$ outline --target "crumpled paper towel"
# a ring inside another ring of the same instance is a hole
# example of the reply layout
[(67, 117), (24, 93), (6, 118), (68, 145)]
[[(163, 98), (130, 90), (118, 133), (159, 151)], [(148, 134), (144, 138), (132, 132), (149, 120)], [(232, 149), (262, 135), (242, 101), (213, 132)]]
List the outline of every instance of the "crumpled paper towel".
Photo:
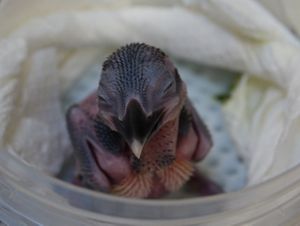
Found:
[[(239, 71), (244, 75), (226, 106), (225, 110), (232, 133), (249, 167), (249, 184), (254, 184), (278, 174), (296, 164), (300, 161), (299, 140), (295, 138), (299, 129), (300, 65), (299, 41), (290, 30), (275, 18), (257, 2), (249, 0), (226, 1), (222, 0), (202, 0), (152, 1), (150, 6), (143, 1), (49, 0), (40, 1), (36, 0), (21, 1), (13, 0), (3, 0), (0, 5), (0, 144), (3, 148), (10, 146), (28, 162), (51, 174), (56, 173), (70, 149), (70, 145), (64, 123), (64, 116), (59, 103), (59, 98), (88, 66), (105, 56), (110, 50), (126, 43), (136, 41), (145, 42), (161, 48), (173, 56), (198, 63)], [(283, 3), (288, 7), (292, 0)], [(264, 4), (268, 6), (268, 0), (263, 0)]]

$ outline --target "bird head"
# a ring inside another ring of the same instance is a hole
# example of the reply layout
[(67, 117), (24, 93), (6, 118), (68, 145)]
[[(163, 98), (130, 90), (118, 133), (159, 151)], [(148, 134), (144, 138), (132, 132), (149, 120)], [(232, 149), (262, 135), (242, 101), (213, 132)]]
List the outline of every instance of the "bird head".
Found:
[(179, 75), (176, 69), (168, 57), (161, 50), (144, 44), (134, 43), (121, 48), (112, 54), (104, 63), (97, 93), (99, 109), (98, 117), (108, 126), (114, 131), (118, 132), (122, 136), (129, 146), (134, 155), (138, 158), (140, 158), (144, 146), (155, 133), (166, 123), (179, 115), (186, 98), (186, 88)]

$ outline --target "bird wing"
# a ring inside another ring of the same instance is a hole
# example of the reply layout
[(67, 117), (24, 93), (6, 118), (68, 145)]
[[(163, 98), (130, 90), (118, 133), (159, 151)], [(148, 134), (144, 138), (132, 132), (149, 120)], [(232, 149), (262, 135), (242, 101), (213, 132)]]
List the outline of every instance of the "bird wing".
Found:
[(67, 113), (67, 124), (70, 136), (79, 165), (79, 176), (81, 176), (83, 180), (82, 184), (97, 190), (105, 190), (107, 191), (111, 189), (112, 184), (119, 182), (129, 174), (130, 174), (130, 168), (128, 160), (122, 150), (122, 141), (115, 132), (111, 131), (107, 126), (98, 121), (96, 116), (98, 112), (96, 93), (93, 93), (79, 104), (71, 107), (70, 108)]
[(212, 139), (210, 134), (205, 124), (191, 103), (188, 98), (181, 112), (180, 117), (178, 138), (177, 149), (177, 156), (189, 159), (196, 161), (199, 161), (204, 158), (212, 146)]

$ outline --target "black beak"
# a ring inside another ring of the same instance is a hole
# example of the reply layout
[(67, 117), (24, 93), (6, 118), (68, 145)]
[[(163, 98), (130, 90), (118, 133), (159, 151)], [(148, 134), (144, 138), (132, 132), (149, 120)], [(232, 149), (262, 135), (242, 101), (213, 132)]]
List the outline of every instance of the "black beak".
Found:
[(143, 111), (143, 109), (137, 100), (132, 99), (127, 106), (125, 115), (122, 120), (114, 119), (114, 123), (118, 131), (124, 138), (137, 158), (140, 158), (144, 145), (148, 141), (152, 134), (156, 132), (160, 125), (162, 121), (163, 115), (163, 111), (161, 110), (154, 112), (149, 116)]

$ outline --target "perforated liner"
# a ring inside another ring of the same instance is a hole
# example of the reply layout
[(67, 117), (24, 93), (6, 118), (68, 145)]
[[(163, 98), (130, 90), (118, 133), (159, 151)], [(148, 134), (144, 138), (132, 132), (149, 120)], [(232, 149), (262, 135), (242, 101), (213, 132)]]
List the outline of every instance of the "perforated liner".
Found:
[[(205, 159), (198, 164), (199, 169), (207, 175), (212, 180), (224, 188), (225, 193), (241, 189), (246, 184), (246, 168), (242, 160), (239, 156), (233, 141), (228, 132), (221, 107), (221, 103), (215, 97), (227, 93), (236, 77), (233, 73), (227, 72), (220, 70), (214, 70), (180, 62), (175, 63), (182, 78), (186, 83), (188, 88), (188, 95), (204, 121), (207, 125), (212, 135), (214, 144), (212, 149)], [(102, 67), (98, 65), (90, 68), (84, 73), (81, 79), (76, 82), (72, 88), (66, 95), (64, 101), (66, 108), (72, 104), (80, 101), (96, 88), (99, 81), (99, 75)]]

